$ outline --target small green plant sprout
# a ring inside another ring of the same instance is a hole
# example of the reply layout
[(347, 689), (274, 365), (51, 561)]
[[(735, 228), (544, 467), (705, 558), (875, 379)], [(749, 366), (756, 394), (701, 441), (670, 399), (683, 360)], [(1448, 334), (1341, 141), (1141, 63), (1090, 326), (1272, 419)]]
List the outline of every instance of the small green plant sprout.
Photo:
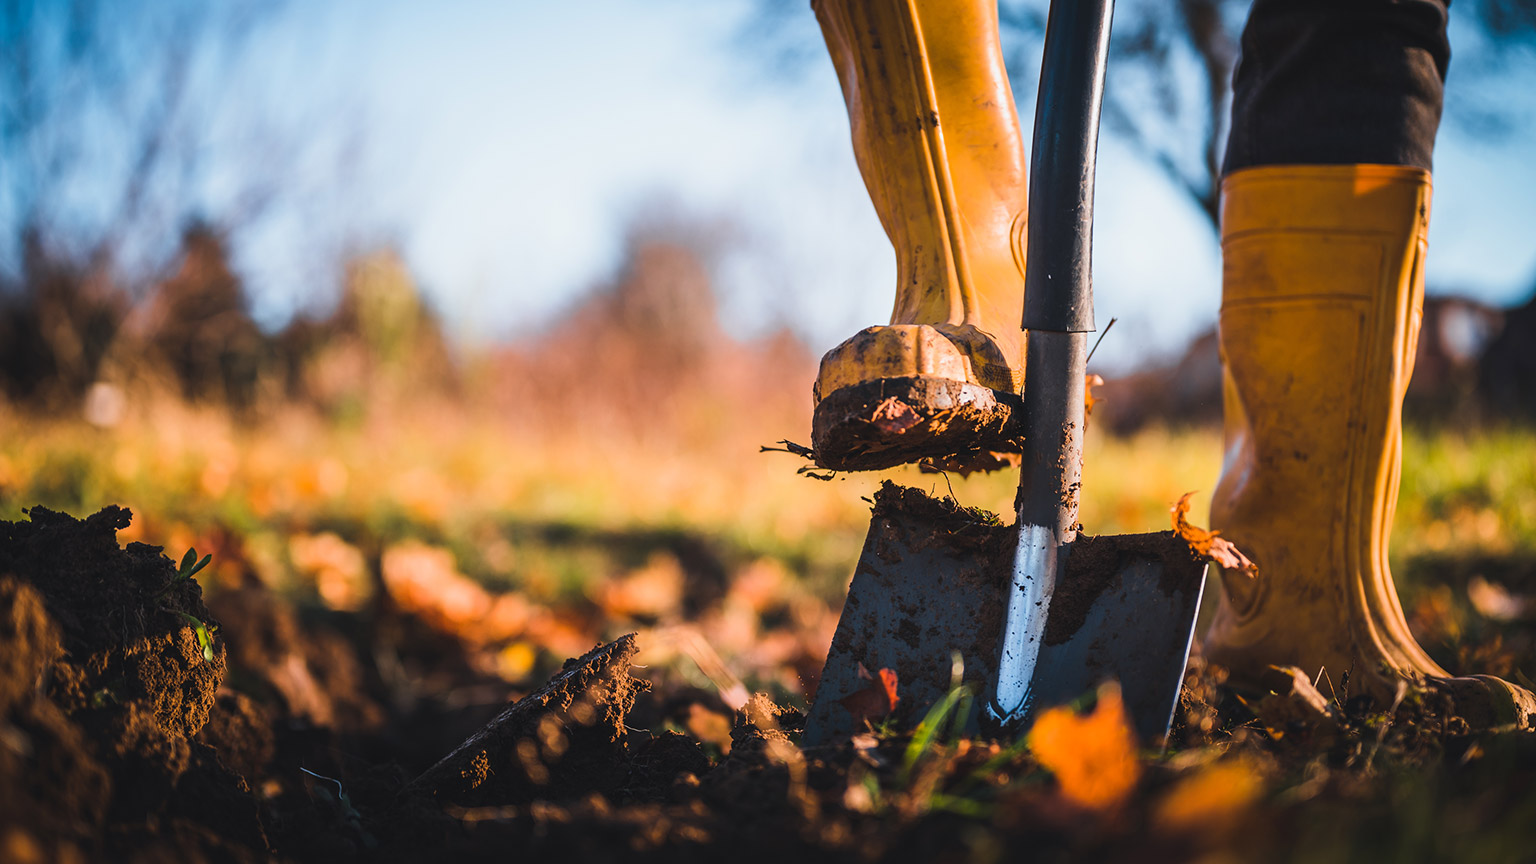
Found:
[(971, 686), (963, 683), (964, 661), (959, 652), (952, 652), (951, 687), (944, 697), (930, 709), (914, 731), (904, 753), (902, 770), (900, 779), (903, 784), (910, 782), (916, 766), (942, 738), (943, 727), (949, 722), (949, 739), (955, 740), (962, 736), (970, 716), (974, 698)]
[(175, 612), (192, 626), (202, 650), (202, 655), (205, 661), (210, 663), (214, 661), (213, 648), (213, 637), (217, 632), (217, 626), (209, 624), (192, 615), (185, 612), (179, 611)]
[(177, 585), (193, 579), (197, 573), (203, 570), (211, 561), (211, 554), (205, 555), (201, 560), (197, 559), (195, 548), (189, 548), (180, 563), (176, 572), (165, 586), (153, 596), (157, 598), (162, 597)]
[(198, 572), (203, 570), (211, 561), (211, 554), (203, 556), (201, 560), (197, 559), (196, 548), (189, 548), (181, 561), (176, 575), (173, 581), (191, 580)]

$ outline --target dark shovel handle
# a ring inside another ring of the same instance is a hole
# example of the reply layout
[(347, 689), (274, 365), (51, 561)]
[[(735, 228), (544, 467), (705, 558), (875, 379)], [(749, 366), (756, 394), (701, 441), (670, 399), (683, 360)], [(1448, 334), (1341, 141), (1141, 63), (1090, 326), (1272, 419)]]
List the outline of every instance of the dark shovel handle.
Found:
[(1022, 327), (1029, 331), (1088, 332), (1095, 330), (1092, 298), (1091, 253), (1096, 151), (1114, 0), (1054, 0), (1050, 3), (1034, 125), (1029, 192), (1026, 288)]
[(1054, 0), (1050, 5), (1035, 122), (1031, 172), (1024, 327), (1029, 331), (1024, 388), (1026, 440), (1017, 502), (1021, 524), (1051, 526), (1062, 544), (1075, 536), (1082, 442), (1086, 333), (1093, 330), (1091, 255), (1095, 159), (1113, 4), (1112, 0)]

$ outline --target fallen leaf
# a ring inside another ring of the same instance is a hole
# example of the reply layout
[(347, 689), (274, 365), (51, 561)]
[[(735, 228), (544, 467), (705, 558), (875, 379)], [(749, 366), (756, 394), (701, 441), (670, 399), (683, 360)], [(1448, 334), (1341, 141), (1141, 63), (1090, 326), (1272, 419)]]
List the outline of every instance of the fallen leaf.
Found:
[(1467, 584), (1467, 596), (1472, 605), (1480, 615), (1493, 621), (1508, 622), (1536, 616), (1536, 598), (1511, 593), (1501, 585), (1489, 581), (1478, 575), (1474, 575)]
[(1105, 382), (1102, 376), (1097, 374), (1087, 374), (1085, 381), (1085, 417), (1091, 414), (1096, 402), (1101, 401), (1095, 397), (1093, 391), (1094, 387), (1103, 385)]
[(594, 599), (610, 619), (659, 618), (680, 607), (687, 577), (674, 554), (655, 551), (644, 566), (620, 577), (607, 580), (594, 590)]
[(318, 534), (296, 534), (289, 539), (289, 552), (295, 571), (312, 579), (323, 602), (332, 609), (354, 611), (362, 608), (372, 597), (374, 586), (363, 553), (331, 531)]
[(685, 722), (685, 727), (692, 736), (702, 742), (713, 744), (720, 748), (722, 753), (729, 753), (732, 743), (731, 735), (732, 719), (699, 703), (694, 703), (689, 706), (689, 712)]
[(890, 714), (899, 702), (897, 673), (890, 668), (881, 668), (876, 676), (872, 675), (860, 662), (858, 666), (858, 677), (871, 683), (838, 701), (848, 710), (857, 726), (868, 720), (879, 720)]
[(1103, 811), (1114, 810), (1125, 802), (1139, 781), (1142, 767), (1137, 757), (1135, 737), (1129, 725), (1118, 684), (1110, 682), (1099, 689), (1097, 704), (1089, 714), (1080, 715), (1065, 707), (1052, 708), (1042, 714), (1028, 735), (1028, 744), (1038, 762), (1055, 775), (1062, 796), (1081, 807)]
[(895, 397), (888, 397), (873, 412), (870, 419), (871, 423), (883, 433), (895, 435), (902, 433), (921, 422), (921, 418), (913, 408)]
[(1231, 542), (1219, 536), (1219, 532), (1200, 528), (1189, 523), (1186, 518), (1190, 507), (1189, 500), (1196, 492), (1188, 492), (1183, 495), (1172, 510), (1173, 531), (1187, 543), (1195, 554), (1208, 559), (1229, 570), (1236, 570), (1252, 578), (1257, 573), (1257, 566)]
[(1180, 779), (1156, 805), (1153, 820), (1159, 829), (1171, 833), (1204, 833), (1223, 834), (1233, 826), (1233, 821), (1251, 806), (1263, 791), (1263, 782), (1255, 764), (1242, 756), (1216, 764)]

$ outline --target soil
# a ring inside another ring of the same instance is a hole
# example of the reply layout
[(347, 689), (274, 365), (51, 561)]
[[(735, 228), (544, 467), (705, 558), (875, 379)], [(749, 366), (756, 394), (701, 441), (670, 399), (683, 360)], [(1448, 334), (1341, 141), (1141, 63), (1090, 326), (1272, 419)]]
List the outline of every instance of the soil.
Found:
[[(220, 765), (213, 749), (195, 739), (207, 722), (226, 668), (225, 652), (216, 638), (206, 657), (195, 627), (216, 628), (195, 580), (177, 578), (177, 567), (156, 548), (136, 543), (120, 549), (114, 535), (132, 519), (128, 511), (111, 506), (83, 521), (35, 507), (28, 522), (0, 523), (0, 596), (5, 640), (0, 697), (5, 713), (4, 788), (0, 790), (0, 826), (29, 834), (54, 859), (152, 849), (200, 850), (238, 861), (266, 851), (255, 803), (240, 777)], [(216, 807), (216, 802), (243, 799), (245, 807)]]
[(997, 470), (1015, 464), (1022, 445), (1022, 397), (964, 382), (924, 376), (888, 378), (841, 388), (817, 400), (812, 427), (813, 459), (819, 467), (837, 471), (879, 470), (924, 459), (942, 469), (964, 472)]
[[(1186, 591), (1199, 581), (1203, 561), (1172, 530), (1145, 534), (1098, 536), (1080, 533), (1072, 544), (1066, 573), (1054, 592), (1044, 640), (1049, 646), (1066, 642), (1078, 631), (1099, 597), (1126, 563), (1136, 558), (1161, 562), (1161, 589)], [(936, 498), (919, 489), (885, 481), (875, 495), (872, 514), (877, 523), (882, 517), (899, 524), (923, 526), (922, 537), (904, 536), (890, 545), (915, 551), (938, 546), (955, 557), (992, 562), (1002, 581), (1007, 574), (996, 565), (1010, 560), (1018, 531), (989, 511), (961, 506), (953, 498)], [(996, 606), (984, 611), (976, 629), (986, 632), (999, 631), (1004, 608)]]
[[(726, 710), (714, 694), (675, 689), (660, 694), (631, 673), (636, 639), (624, 636), (573, 659), (531, 694), (512, 693), (477, 671), (464, 649), (384, 604), (353, 613), (299, 611), (255, 584), (219, 593), (205, 606), (201, 589), (155, 547), (115, 541), (131, 514), (112, 507), (83, 520), (35, 507), (28, 521), (0, 524), (0, 861), (380, 861), (435, 860), (874, 861), (1004, 860), (1021, 857), (1102, 861), (1281, 858), (1320, 829), (1377, 843), (1437, 817), (1505, 832), (1480, 834), (1481, 848), (1529, 850), (1528, 792), (1536, 781), (1536, 737), (1474, 738), (1439, 706), (1411, 699), (1393, 716), (1361, 714), (1347, 700), (1307, 714), (1266, 703), (1263, 714), (1287, 725), (1271, 735), (1196, 657), (1177, 716), (1173, 741), (1181, 756), (1142, 762), (1145, 774), (1118, 810), (1090, 812), (1064, 798), (1026, 750), (974, 738), (923, 748), (904, 733), (872, 732), (825, 747), (800, 747), (805, 717), (758, 695), (732, 717), (728, 748), (664, 728), (693, 710)], [(1161, 826), (1174, 791), (1237, 758), (1287, 793), (1264, 807), (1222, 803), (1216, 830), (1194, 834)], [(928, 507), (960, 543), (999, 543), (979, 514), (886, 488), (875, 507)], [(1442, 778), (1391, 799), (1424, 802), (1401, 822), (1377, 804), (1405, 778)], [(194, 620), (213, 633), (208, 660), (197, 637)]]
[(904, 523), (920, 524), (932, 529), (928, 538), (913, 538), (908, 542), (915, 546), (924, 543), (944, 546), (957, 552), (972, 551), (987, 554), (1007, 553), (1013, 542), (997, 515), (979, 508), (964, 507), (952, 498), (936, 498), (918, 488), (906, 487), (886, 479), (873, 498), (872, 517), (892, 517)]
[(1082, 626), (1096, 601), (1125, 565), (1133, 560), (1154, 560), (1160, 562), (1159, 587), (1166, 593), (1177, 591), (1193, 591), (1203, 573), (1204, 561), (1194, 554), (1189, 544), (1170, 531), (1143, 534), (1100, 536), (1081, 534), (1073, 541), (1067, 563), (1067, 572), (1053, 594), (1044, 639), (1046, 646), (1066, 643)]

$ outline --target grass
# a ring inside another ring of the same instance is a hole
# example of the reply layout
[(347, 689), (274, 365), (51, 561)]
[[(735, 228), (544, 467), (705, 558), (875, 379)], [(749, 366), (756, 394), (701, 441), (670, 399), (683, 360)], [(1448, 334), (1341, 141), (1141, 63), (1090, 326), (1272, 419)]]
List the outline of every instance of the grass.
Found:
[(1506, 554), (1536, 549), (1536, 438), (1526, 429), (1501, 429), (1473, 432), (1408, 433), (1404, 446), (1404, 469), (1393, 552), (1406, 557), (1427, 553), (1470, 552)]
[[(693, 588), (669, 588), (641, 614), (607, 601), (610, 586), (670, 567), (693, 579), (701, 560), (731, 583), (750, 567), (771, 565), (786, 578), (761, 613), (770, 628), (794, 621), (827, 637), (868, 524), (868, 498), (886, 476), (1005, 515), (1011, 510), (1015, 478), (1010, 472), (964, 478), (905, 469), (816, 480), (795, 474), (801, 458), (757, 449), (777, 439), (803, 437), (807, 421), (800, 407), (730, 422), (706, 416), (707, 434), (631, 435), (609, 428), (563, 434), (462, 404), (365, 414), (339, 423), (300, 409), (279, 411), (255, 424), (236, 422), (220, 411), (162, 401), (146, 404), (114, 430), (0, 412), (0, 518), (15, 520), (34, 503), (83, 515), (112, 502), (132, 508), (136, 519), (121, 539), (213, 551), (212, 591), (250, 575), (300, 598), (323, 603), (314, 567), (296, 560), (297, 543), (330, 534), (363, 559), (410, 540), (449, 552), (452, 572), (496, 591), (517, 590), (538, 604), (584, 609), (589, 631), (680, 620), (662, 607)], [(1438, 586), (1422, 562), (1476, 555), (1536, 557), (1536, 435), (1522, 430), (1407, 435), (1393, 556), (1410, 610)], [(1220, 468), (1221, 440), (1217, 431), (1151, 429), (1123, 440), (1089, 431), (1080, 521), (1094, 534), (1163, 530), (1169, 525), (1169, 508), (1183, 493), (1197, 489), (1191, 520), (1202, 525)], [(1453, 632), (1469, 607), (1458, 593), (1425, 614)]]
[[(801, 460), (785, 453), (757, 453), (757, 445), (805, 431), (783, 426), (741, 430), (703, 447), (564, 438), (521, 431), (493, 417), (467, 411), (403, 413), (388, 422), (338, 425), (299, 411), (282, 414), (252, 429), (219, 413), (169, 404), (109, 432), (79, 424), (0, 415), (0, 518), (17, 519), (32, 504), (81, 513), (115, 502), (135, 510), (134, 537), (177, 548), (218, 529), (241, 538), (331, 529), (345, 537), (416, 538), (453, 547), (476, 577), (507, 582), (493, 539), (521, 526), (562, 526), (574, 533), (675, 532), (708, 538), (742, 555), (776, 557), (807, 578), (830, 579), (856, 556), (867, 520), (867, 498), (886, 476), (1002, 514), (1010, 512), (1016, 478), (1008, 472), (964, 478), (905, 469), (816, 480), (794, 474)], [(1399, 560), (1431, 553), (1507, 554), (1536, 548), (1536, 438), (1524, 429), (1407, 435), (1393, 553)], [(1126, 533), (1166, 529), (1171, 505), (1186, 491), (1198, 490), (1190, 520), (1203, 525), (1220, 467), (1220, 439), (1215, 431), (1151, 429), (1125, 440), (1089, 433), (1080, 520), (1093, 533)]]

